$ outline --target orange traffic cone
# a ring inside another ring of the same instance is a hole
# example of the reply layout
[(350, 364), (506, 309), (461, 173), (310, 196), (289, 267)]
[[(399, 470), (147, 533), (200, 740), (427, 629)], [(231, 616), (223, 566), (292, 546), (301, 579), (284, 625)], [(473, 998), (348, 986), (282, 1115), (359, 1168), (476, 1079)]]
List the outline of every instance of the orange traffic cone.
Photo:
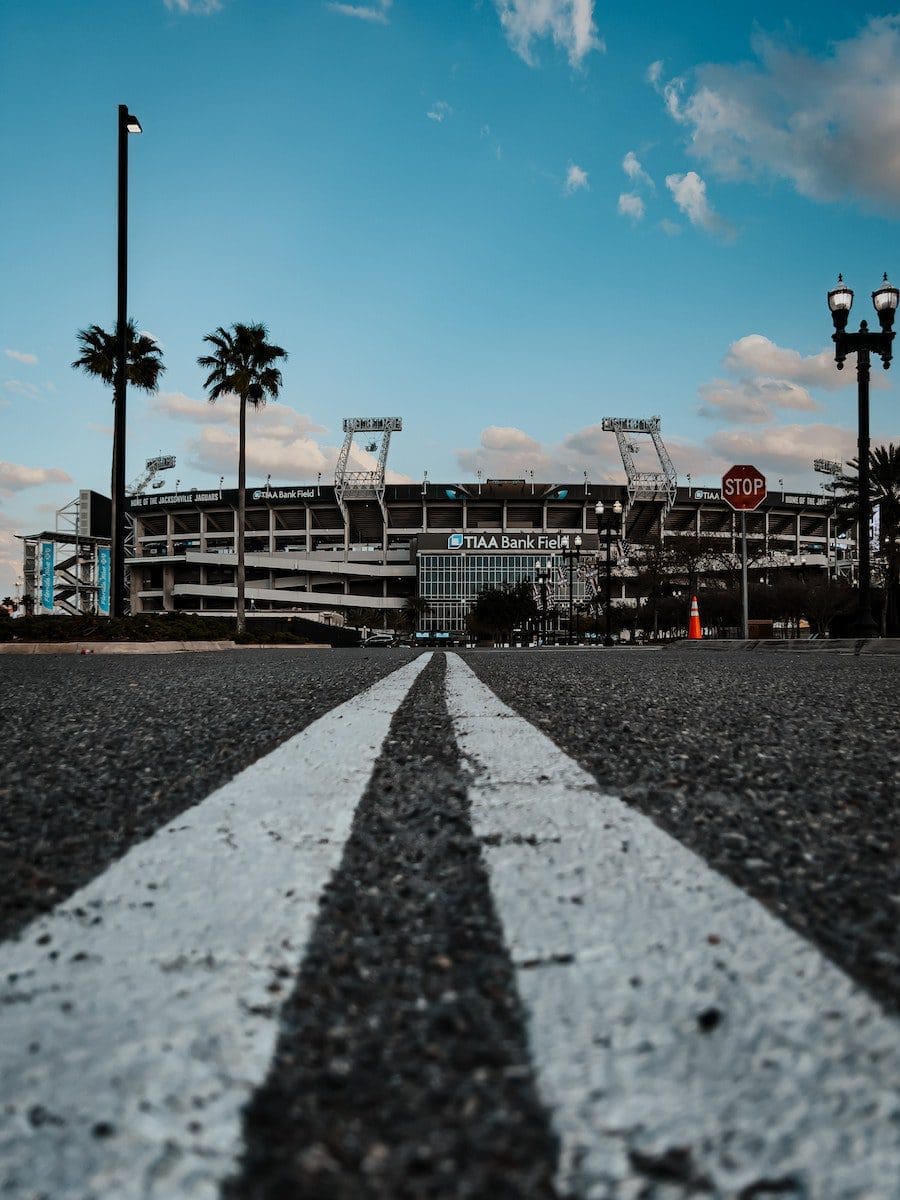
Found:
[(701, 627), (698, 601), (695, 595), (691, 600), (690, 618), (689, 622), (688, 637), (689, 640), (701, 640), (703, 635)]

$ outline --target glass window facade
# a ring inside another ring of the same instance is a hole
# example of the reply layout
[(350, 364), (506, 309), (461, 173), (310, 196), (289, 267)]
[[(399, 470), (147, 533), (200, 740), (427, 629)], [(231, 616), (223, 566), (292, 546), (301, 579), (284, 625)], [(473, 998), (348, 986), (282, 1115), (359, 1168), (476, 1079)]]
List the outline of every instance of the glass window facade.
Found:
[[(428, 602), (428, 610), (419, 620), (419, 628), (431, 631), (463, 631), (466, 627), (466, 615), (479, 593), (488, 588), (495, 588), (525, 580), (535, 581), (539, 565), (548, 559), (547, 554), (461, 554), (423, 553), (418, 556), (418, 579), (419, 595)], [(568, 564), (561, 557), (550, 557), (552, 575), (548, 590), (548, 600), (551, 606), (568, 599)], [(576, 605), (585, 596), (585, 580), (576, 571), (573, 590)]]

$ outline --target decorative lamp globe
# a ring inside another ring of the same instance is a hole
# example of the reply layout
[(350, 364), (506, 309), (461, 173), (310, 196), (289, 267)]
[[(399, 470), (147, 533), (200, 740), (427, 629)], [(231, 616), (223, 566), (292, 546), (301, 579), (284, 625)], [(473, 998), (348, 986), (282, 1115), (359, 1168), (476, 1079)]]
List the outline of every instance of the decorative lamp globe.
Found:
[(843, 283), (842, 274), (839, 274), (837, 287), (828, 292), (828, 303), (832, 316), (835, 328), (842, 331), (846, 326), (848, 317), (853, 301), (853, 291)]
[(900, 300), (900, 291), (889, 282), (885, 272), (882, 285), (872, 293), (872, 299), (883, 330), (888, 331), (892, 329), (894, 320), (894, 315)]

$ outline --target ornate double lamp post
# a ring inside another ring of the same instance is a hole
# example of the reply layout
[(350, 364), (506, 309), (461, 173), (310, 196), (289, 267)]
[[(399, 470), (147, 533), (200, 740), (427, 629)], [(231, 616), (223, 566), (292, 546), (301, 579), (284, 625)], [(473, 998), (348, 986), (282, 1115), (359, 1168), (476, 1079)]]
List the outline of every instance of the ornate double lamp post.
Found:
[[(611, 547), (614, 522), (618, 530), (620, 525), (623, 508), (620, 501), (616, 500), (605, 520), (606, 545), (605, 568), (605, 620), (606, 628), (604, 640), (604, 646), (613, 646), (611, 627)], [(595, 512), (599, 531), (606, 509), (602, 501), (598, 501), (595, 506)]]
[(870, 354), (874, 353), (881, 357), (884, 369), (888, 369), (891, 363), (894, 318), (900, 296), (898, 289), (889, 283), (885, 272), (883, 283), (872, 295), (873, 304), (881, 326), (881, 331), (870, 331), (866, 320), (862, 321), (858, 332), (847, 332), (846, 327), (854, 294), (839, 274), (838, 285), (828, 293), (828, 303), (834, 326), (835, 361), (838, 369), (842, 369), (847, 354), (856, 353), (858, 392), (858, 609), (852, 630), (857, 637), (878, 637), (879, 630), (871, 611), (870, 527), (871, 521), (869, 403)]

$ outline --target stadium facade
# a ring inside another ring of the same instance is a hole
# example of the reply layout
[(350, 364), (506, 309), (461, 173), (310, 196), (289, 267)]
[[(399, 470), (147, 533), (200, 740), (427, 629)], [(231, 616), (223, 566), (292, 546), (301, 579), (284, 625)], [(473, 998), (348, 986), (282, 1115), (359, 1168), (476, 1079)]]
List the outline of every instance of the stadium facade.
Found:
[[(342, 486), (269, 486), (245, 490), (246, 597), (251, 616), (300, 614), (336, 623), (379, 626), (417, 602), (417, 628), (435, 633), (463, 631), (469, 606), (484, 587), (535, 579), (539, 565), (550, 567), (552, 608), (568, 604), (570, 571), (575, 604), (597, 593), (606, 567), (606, 520), (616, 500), (623, 506), (611, 545), (617, 603), (634, 603), (634, 564), (644, 547), (697, 535), (736, 555), (740, 549), (740, 516), (724, 503), (717, 488), (674, 487), (664, 499), (640, 499), (628, 486), (489, 480), (473, 483), (383, 485), (376, 494), (357, 496)], [(134, 524), (134, 557), (129, 563), (132, 612), (186, 611), (225, 615), (235, 610), (237, 491), (194, 489), (171, 493), (148, 492), (129, 499)], [(837, 539), (832, 499), (825, 495), (770, 491), (760, 510), (747, 516), (748, 545), (755, 568), (776, 571), (801, 558), (809, 569), (833, 569), (853, 563), (853, 539)], [(606, 508), (599, 530), (595, 507), (599, 500)], [(578, 559), (569, 562), (578, 536), (581, 540)]]

